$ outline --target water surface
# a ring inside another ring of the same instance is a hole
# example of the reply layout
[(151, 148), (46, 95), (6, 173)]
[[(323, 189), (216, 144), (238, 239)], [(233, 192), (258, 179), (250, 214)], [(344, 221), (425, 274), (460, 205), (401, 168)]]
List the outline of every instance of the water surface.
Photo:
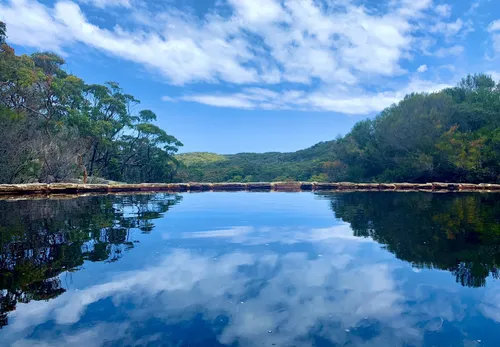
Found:
[(500, 342), (500, 283), (497, 279), (500, 260), (500, 206), (497, 194), (368, 193), (355, 192), (317, 195), (310, 193), (209, 193), (170, 195), (164, 194), (84, 197), (65, 200), (0, 201), (0, 345), (13, 346), (434, 346), (498, 346)]

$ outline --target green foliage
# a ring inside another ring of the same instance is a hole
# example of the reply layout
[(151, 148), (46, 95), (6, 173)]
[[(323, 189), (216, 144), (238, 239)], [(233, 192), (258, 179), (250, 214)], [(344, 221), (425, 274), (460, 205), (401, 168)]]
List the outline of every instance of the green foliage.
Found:
[[(11, 47), (4, 43), (0, 49), (0, 151), (0, 183), (49, 182), (67, 181), (81, 177), (94, 176), (125, 182), (167, 182), (172, 180), (178, 165), (174, 155), (182, 143), (155, 125), (156, 115), (150, 110), (131, 111), (139, 104), (139, 100), (125, 93), (116, 82), (108, 82), (103, 85), (88, 85), (79, 78), (66, 72), (62, 68), (66, 61), (52, 52), (35, 53), (30, 56), (18, 56)], [(0, 22), (0, 41), (5, 37), (5, 24)]]
[(395, 181), (421, 182), (440, 181), (500, 182), (500, 87), (488, 75), (466, 76), (456, 87), (429, 94), (424, 93), (408, 95), (400, 102), (387, 108), (375, 118), (358, 122), (347, 135), (332, 141), (320, 143), (310, 148), (292, 153), (267, 153), (259, 154), (245, 153), (224, 156), (225, 161), (194, 161), (179, 171), (178, 180), (229, 181), (247, 181), (249, 177), (257, 181), (270, 181), (287, 180), (314, 181), (318, 180), (372, 182)]

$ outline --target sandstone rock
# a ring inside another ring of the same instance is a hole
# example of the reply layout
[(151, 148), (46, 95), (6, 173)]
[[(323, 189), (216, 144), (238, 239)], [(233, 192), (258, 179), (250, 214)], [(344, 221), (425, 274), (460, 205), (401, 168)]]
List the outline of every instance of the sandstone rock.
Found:
[(314, 190), (320, 190), (318, 191), (325, 190), (335, 190), (339, 188), (339, 183), (327, 183), (323, 182), (321, 183), (315, 183), (313, 184)]
[(472, 190), (483, 189), (478, 186), (479, 185), (468, 183), (462, 183), (460, 184), (459, 185), (459, 190)]
[(496, 191), (500, 190), (500, 184), (479, 184), (479, 189), (484, 189), (492, 191)]
[(272, 189), (272, 185), (271, 183), (261, 182), (254, 182), (252, 183), (247, 183), (247, 189), (250, 191), (269, 191)]
[(186, 183), (171, 183), (169, 184), (165, 184), (161, 186), (165, 188), (160, 189), (163, 190), (174, 192), (187, 192), (190, 188), (190, 184)]
[(271, 184), (272, 190), (279, 191), (300, 191), (301, 189), (301, 183), (299, 182), (275, 182)]
[(212, 190), (213, 186), (212, 184), (208, 183), (189, 183), (189, 190), (192, 191), (208, 191)]
[(395, 184), (381, 183), (378, 185), (380, 190), (394, 190), (396, 189), (396, 185)]
[(55, 193), (76, 193), (78, 190), (78, 184), (70, 183), (51, 183), (53, 184), (48, 184), (48, 191), (50, 194)]
[(312, 191), (314, 186), (314, 184), (313, 183), (305, 182), (301, 182), (300, 185), (300, 189), (303, 191)]
[(243, 191), (247, 189), (247, 184), (243, 183), (214, 183), (213, 186), (213, 190), (216, 191)]
[(379, 188), (379, 184), (377, 183), (361, 183), (357, 184), (357, 186), (358, 189), (369, 190), (378, 190)]
[(109, 187), (109, 185), (105, 184), (78, 184), (77, 190), (79, 191), (77, 192), (107, 192)]
[(338, 189), (341, 190), (353, 190), (357, 189), (358, 185), (358, 184), (350, 182), (339, 182)]
[(37, 183), (33, 184), (0, 184), (0, 194), (35, 194), (46, 193), (48, 189), (48, 184), (40, 184)]
[(116, 184), (108, 186), (108, 191), (113, 192), (125, 192), (136, 191), (140, 191), (141, 188), (140, 185), (136, 184)]

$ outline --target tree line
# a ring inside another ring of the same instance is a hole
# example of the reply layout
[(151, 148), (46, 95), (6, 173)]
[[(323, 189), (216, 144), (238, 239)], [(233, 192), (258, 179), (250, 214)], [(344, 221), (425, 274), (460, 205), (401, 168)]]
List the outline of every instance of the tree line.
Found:
[(201, 154), (195, 154), (198, 160), (193, 161), (190, 154), (182, 154), (179, 159), (186, 163), (176, 178), (186, 181), (192, 180), (217, 182), (224, 181), (271, 181), (290, 180), (313, 181), (396, 182), (428, 182), (433, 181), (456, 182), (500, 182), (500, 86), (488, 74), (468, 75), (457, 86), (434, 93), (416, 93), (408, 95), (400, 102), (387, 108), (374, 118), (358, 122), (348, 134), (331, 141), (320, 143), (310, 148), (292, 153), (267, 153), (259, 154), (245, 153), (225, 156), (221, 159), (203, 161)]
[(0, 21), (0, 183), (53, 182), (70, 181), (76, 179), (95, 183), (94, 177), (127, 182), (164, 182), (172, 180), (178, 163), (173, 154), (182, 146), (181, 142), (154, 124), (157, 116), (150, 110), (138, 110), (139, 100), (123, 91), (117, 82), (108, 82), (103, 85), (86, 83), (78, 77), (68, 73), (63, 68), (65, 60), (54, 53), (42, 52), (26, 55), (17, 55), (12, 47), (6, 43), (6, 25)]

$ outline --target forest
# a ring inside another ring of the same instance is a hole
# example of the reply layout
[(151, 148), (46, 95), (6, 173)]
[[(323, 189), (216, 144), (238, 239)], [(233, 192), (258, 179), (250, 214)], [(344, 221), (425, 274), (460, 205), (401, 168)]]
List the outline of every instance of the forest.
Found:
[(412, 182), (416, 183), (437, 181), (448, 182), (495, 183), (500, 181), (500, 85), (486, 74), (465, 76), (457, 86), (434, 93), (417, 93), (406, 96), (402, 101), (387, 108), (374, 118), (358, 122), (348, 134), (331, 141), (319, 143), (309, 148), (291, 153), (244, 153), (224, 156), (207, 153), (189, 153), (176, 156), (184, 164), (176, 176), (177, 181), (200, 181), (211, 182), (234, 181), (291, 181)]
[(108, 82), (103, 85), (87, 84), (81, 79), (64, 71), (65, 60), (53, 53), (42, 52), (29, 55), (16, 55), (15, 50), (6, 43), (6, 27), (0, 21), (0, 183), (57, 182), (85, 181), (91, 183), (106, 180), (126, 182), (164, 182), (172, 180), (177, 166), (177, 161), (173, 154), (182, 146), (181, 142), (154, 124), (157, 116), (151, 110), (139, 109), (139, 100), (123, 91), (117, 82)]
[(455, 86), (435, 93), (417, 93), (406, 96), (402, 101), (387, 108), (375, 117), (358, 122), (347, 135), (292, 153), (244, 153), (228, 155), (201, 152), (176, 154), (182, 145), (180, 141), (155, 124), (156, 116), (152, 110), (139, 109), (140, 101), (123, 90), (117, 82), (108, 82), (102, 85), (90, 84), (64, 70), (65, 60), (54, 53), (44, 52), (18, 56), (6, 41), (8, 28), (0, 21), (0, 183), (63, 182), (79, 182), (96, 183), (109, 181), (130, 182), (247, 182), (270, 181), (341, 181), (364, 182), (423, 182), (438, 181), (447, 182), (500, 183), (500, 85), (486, 74), (468, 75)]

